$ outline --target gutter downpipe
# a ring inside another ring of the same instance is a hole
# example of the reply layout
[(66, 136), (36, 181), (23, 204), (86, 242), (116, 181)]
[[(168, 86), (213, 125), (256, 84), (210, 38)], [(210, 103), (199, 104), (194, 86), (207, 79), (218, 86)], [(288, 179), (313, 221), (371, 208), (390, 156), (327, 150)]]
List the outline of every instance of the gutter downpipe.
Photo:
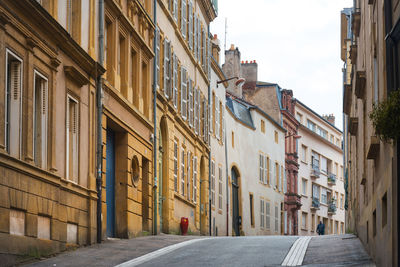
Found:
[[(101, 244), (102, 238), (102, 155), (103, 148), (102, 143), (102, 101), (103, 97), (102, 80), (102, 74), (97, 76), (97, 88), (96, 92), (97, 108), (97, 174), (96, 178), (97, 196), (97, 215), (96, 213), (97, 221), (97, 242)], [(99, 0), (99, 36), (99, 51), (98, 55), (100, 64), (103, 65), (104, 59), (104, 0)]]
[[(211, 140), (209, 140), (210, 146), (209, 147), (209, 171), (208, 175), (209, 195), (209, 235), (212, 236), (212, 224), (211, 226), (212, 218), (211, 199)], [(208, 90), (208, 101), (209, 107), (211, 104), (211, 77), (209, 77), (210, 83), (209, 81)], [(210, 28), (209, 23), (207, 29), (208, 27), (207, 33), (209, 37), (210, 34)], [(212, 137), (210, 135), (210, 137), (209, 139)], [(210, 115), (208, 116), (211, 116), (211, 112)]]
[(155, 60), (157, 60), (157, 50), (156, 46), (157, 36), (157, 28), (156, 19), (157, 11), (156, 13), (157, 4), (157, 0), (153, 0), (153, 22), (155, 26), (153, 44), (154, 55), (155, 55), (153, 62), (153, 119), (154, 123), (153, 144), (153, 162), (154, 174), (153, 197), (153, 235), (157, 235), (157, 135), (156, 137), (157, 129), (157, 116), (156, 112), (157, 88), (156, 86), (157, 82), (157, 75), (156, 64)]

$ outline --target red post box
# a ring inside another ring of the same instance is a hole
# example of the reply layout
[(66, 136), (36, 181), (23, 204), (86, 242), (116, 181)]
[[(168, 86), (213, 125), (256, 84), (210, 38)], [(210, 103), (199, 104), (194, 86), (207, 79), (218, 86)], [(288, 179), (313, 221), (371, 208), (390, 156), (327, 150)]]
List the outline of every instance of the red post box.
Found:
[(181, 217), (181, 219), (180, 226), (182, 235), (186, 235), (188, 230), (188, 218), (184, 217)]

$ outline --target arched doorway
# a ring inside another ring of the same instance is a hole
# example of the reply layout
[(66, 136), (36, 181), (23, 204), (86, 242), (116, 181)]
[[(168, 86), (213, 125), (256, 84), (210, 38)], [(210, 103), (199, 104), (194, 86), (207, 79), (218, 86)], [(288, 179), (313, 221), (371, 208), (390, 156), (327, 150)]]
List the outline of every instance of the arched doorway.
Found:
[(232, 228), (236, 236), (240, 236), (240, 226), (241, 222), (239, 204), (240, 206), (239, 199), (239, 174), (236, 168), (232, 167), (231, 171), (232, 183)]
[(159, 166), (158, 164), (159, 180), (159, 189), (160, 221), (160, 227), (161, 231), (165, 233), (169, 233), (169, 201), (168, 196), (169, 186), (169, 171), (168, 173), (169, 155), (168, 130), (166, 118), (162, 117), (160, 124), (158, 156)]

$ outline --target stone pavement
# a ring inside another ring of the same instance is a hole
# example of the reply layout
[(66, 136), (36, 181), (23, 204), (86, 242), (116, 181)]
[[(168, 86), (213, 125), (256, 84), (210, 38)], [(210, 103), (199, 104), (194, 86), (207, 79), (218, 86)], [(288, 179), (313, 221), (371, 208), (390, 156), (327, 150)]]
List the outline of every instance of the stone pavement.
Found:
[(303, 266), (375, 266), (368, 255), (359, 239), (355, 235), (348, 234), (344, 235), (334, 235), (316, 236), (312, 238), (303, 261)]
[(51, 267), (72, 266), (114, 266), (121, 263), (146, 254), (167, 246), (193, 239), (202, 238), (201, 236), (184, 236), (160, 234), (161, 235), (134, 238), (130, 239), (109, 239), (100, 244), (96, 244), (86, 247), (80, 248), (74, 251), (64, 252), (54, 257), (33, 263), (22, 265), (23, 266), (47, 266)]

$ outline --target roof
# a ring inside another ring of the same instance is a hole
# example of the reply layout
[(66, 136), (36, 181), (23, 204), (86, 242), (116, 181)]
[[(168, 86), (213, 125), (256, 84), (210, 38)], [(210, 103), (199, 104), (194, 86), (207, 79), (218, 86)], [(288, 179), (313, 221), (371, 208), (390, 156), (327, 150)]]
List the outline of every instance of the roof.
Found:
[(254, 129), (256, 129), (255, 128), (250, 111), (251, 106), (240, 101), (237, 101), (237, 99), (233, 99), (230, 95), (226, 95), (226, 104), (227, 106), (235, 117), (240, 121), (246, 125)]
[(328, 124), (328, 125), (332, 127), (341, 133), (342, 133), (342, 131), (336, 127), (336, 126), (332, 124), (320, 115), (306, 105), (299, 100), (297, 99), (294, 100), (299, 103), (312, 113)]

